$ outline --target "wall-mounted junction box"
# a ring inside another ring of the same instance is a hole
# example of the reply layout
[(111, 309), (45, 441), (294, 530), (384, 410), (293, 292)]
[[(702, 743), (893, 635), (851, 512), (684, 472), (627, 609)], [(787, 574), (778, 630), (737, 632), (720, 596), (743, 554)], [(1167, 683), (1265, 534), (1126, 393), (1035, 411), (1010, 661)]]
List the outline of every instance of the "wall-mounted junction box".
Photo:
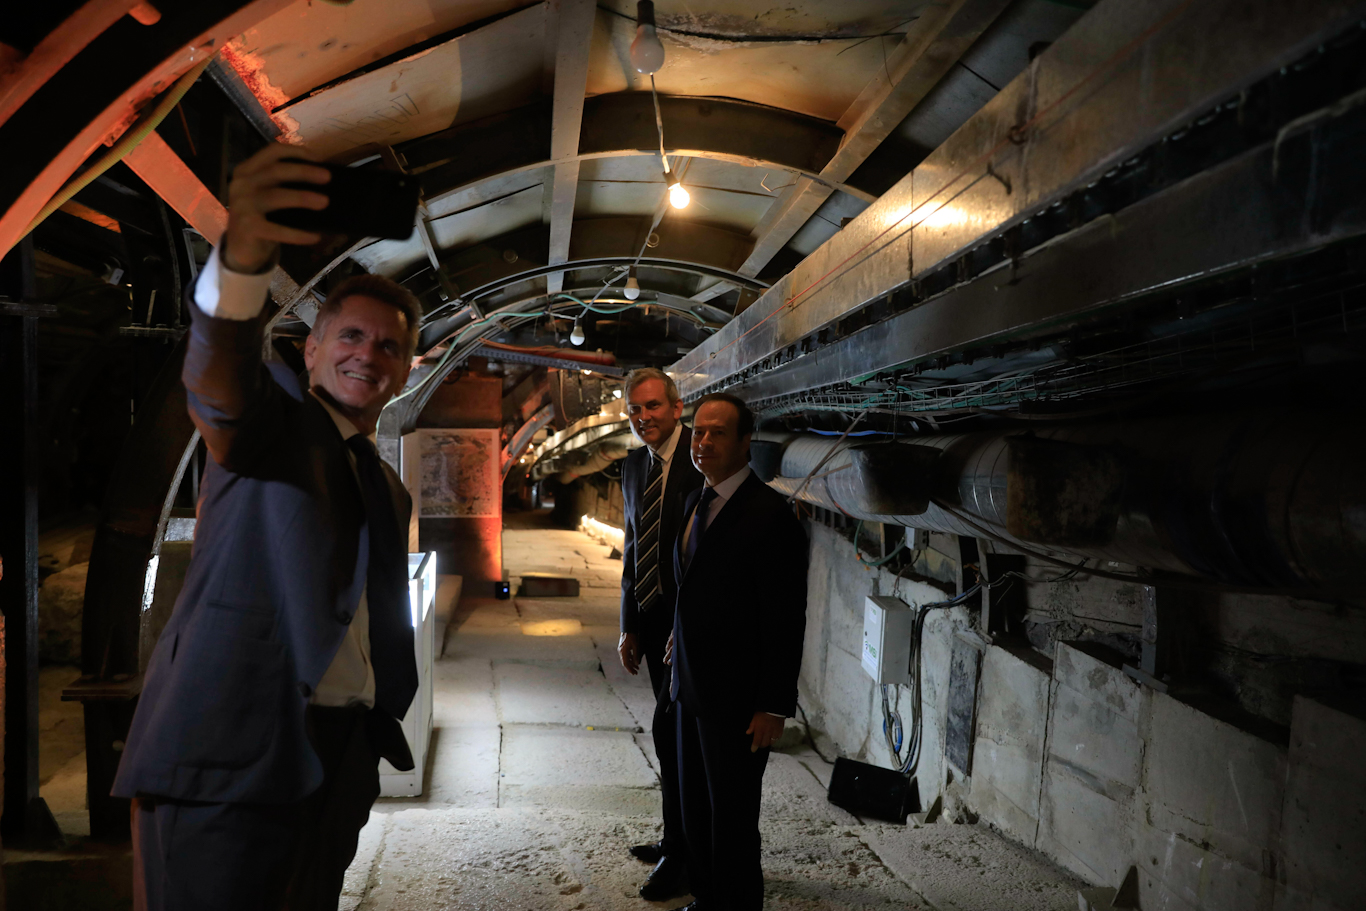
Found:
[(897, 598), (886, 596), (868, 596), (865, 601), (863, 645), (861, 662), (865, 671), (879, 684), (910, 684), (909, 670), (916, 610)]

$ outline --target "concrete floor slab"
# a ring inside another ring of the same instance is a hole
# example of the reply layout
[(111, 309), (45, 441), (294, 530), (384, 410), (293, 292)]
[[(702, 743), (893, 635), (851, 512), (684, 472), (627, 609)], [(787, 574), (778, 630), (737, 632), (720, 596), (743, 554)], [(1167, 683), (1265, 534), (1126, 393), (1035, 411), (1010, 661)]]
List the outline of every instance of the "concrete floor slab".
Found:
[(498, 719), (494, 696), (492, 661), (482, 658), (448, 658), (434, 664), (433, 675), (433, 723), (437, 726), (497, 726)]
[(1077, 890), (1086, 884), (1071, 878), (1037, 854), (1012, 843), (984, 826), (938, 824), (922, 827), (873, 824), (860, 828), (858, 838), (878, 855), (887, 868), (908, 883), (938, 911), (1073, 911), (1077, 906)]
[(500, 721), (504, 724), (561, 725), (576, 727), (588, 726), (634, 730), (637, 726), (634, 719), (608, 685), (594, 658), (592, 669), (575, 666), (550, 666), (494, 662), (494, 676)]
[[(650, 727), (654, 700), (646, 674), (627, 675), (616, 654), (620, 561), (607, 561), (606, 550), (578, 533), (524, 528), (505, 530), (504, 554), (510, 577), (522, 571), (572, 571), (582, 581), (601, 575), (602, 587), (582, 586), (580, 598), (467, 602), (448, 638), (446, 656), (435, 667), (437, 717), (427, 796), (379, 802), (348, 877), (341, 911), (635, 911), (647, 907), (636, 894), (650, 867), (629, 858), (626, 847), (660, 838), (658, 765), (649, 731), (588, 731), (584, 727)], [(793, 735), (771, 759), (765, 778), (761, 827), (769, 911), (840, 911), (869, 908), (927, 911), (1056, 911), (1074, 908), (1077, 880), (983, 827), (942, 825), (918, 828), (865, 824), (825, 800), (831, 768), (803, 740), (800, 722), (791, 722)], [(577, 620), (582, 636), (523, 636), (521, 623)], [(817, 729), (818, 743), (833, 757), (831, 742)], [(680, 908), (684, 899), (656, 907)]]
[(586, 636), (567, 636), (555, 637), (522, 635), (520, 627), (514, 632), (460, 631), (448, 640), (446, 658), (480, 658), (505, 663), (517, 662), (550, 666), (596, 668), (599, 660), (592, 639)]
[(539, 785), (562, 788), (601, 786), (647, 789), (657, 787), (657, 776), (629, 732), (534, 727), (507, 725), (503, 733), (501, 771), (503, 785)]

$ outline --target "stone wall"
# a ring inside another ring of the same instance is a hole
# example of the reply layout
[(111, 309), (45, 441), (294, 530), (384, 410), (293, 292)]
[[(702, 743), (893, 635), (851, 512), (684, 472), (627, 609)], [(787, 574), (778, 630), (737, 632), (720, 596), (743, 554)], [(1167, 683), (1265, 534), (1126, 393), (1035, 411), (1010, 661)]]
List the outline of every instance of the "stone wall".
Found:
[[(1176, 911), (1340, 911), (1360, 907), (1366, 888), (1366, 711), (1351, 687), (1310, 687), (1324, 668), (1361, 668), (1363, 619), (1361, 609), (1258, 596), (1210, 595), (1190, 603), (1198, 655), (1182, 672), (1204, 671), (1167, 692), (1139, 684), (1123, 665), (1136, 663), (1141, 607), (1124, 583), (1077, 579), (1027, 586), (1030, 638), (997, 635), (982, 654), (971, 767), (965, 778), (943, 758), (950, 656), (955, 636), (980, 627), (980, 612), (970, 605), (935, 612), (924, 628), (924, 750), (917, 776), (923, 803), (943, 797), (946, 819), (978, 820), (1041, 852), (1094, 885), (1118, 886), (1132, 866), (1138, 868), (1142, 908)], [(912, 582), (860, 564), (846, 534), (808, 522), (812, 542), (807, 633), (800, 684), (802, 704), (843, 755), (890, 767), (878, 690), (859, 664), (864, 597), (894, 592), (909, 604), (941, 601), (955, 590), (944, 581), (960, 574), (946, 543), (915, 561)], [(902, 717), (909, 724), (909, 688), (897, 687)], [(1030, 577), (1054, 577), (1056, 568), (1030, 566)]]

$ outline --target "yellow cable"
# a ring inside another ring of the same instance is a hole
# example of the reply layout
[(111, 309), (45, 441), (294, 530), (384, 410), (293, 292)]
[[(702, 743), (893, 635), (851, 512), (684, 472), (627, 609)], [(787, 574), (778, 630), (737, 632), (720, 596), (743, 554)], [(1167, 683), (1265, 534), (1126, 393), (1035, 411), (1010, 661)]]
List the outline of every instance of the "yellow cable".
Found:
[(159, 125), (174, 108), (213, 59), (211, 55), (183, 75), (171, 88), (159, 98), (151, 110), (126, 131), (104, 155), (83, 173), (69, 181), (43, 208), (25, 230), (23, 237), (30, 233), (49, 216), (130, 152)]

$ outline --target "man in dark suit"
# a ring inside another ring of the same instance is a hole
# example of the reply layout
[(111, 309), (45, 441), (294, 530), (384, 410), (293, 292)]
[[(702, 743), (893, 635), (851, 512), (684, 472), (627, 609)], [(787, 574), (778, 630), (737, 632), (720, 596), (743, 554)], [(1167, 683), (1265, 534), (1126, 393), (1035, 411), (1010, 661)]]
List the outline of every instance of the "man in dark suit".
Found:
[(284, 188), (285, 182), (327, 183), (327, 170), (281, 159), (308, 155), (298, 148), (274, 145), (249, 159), (233, 173), (228, 231), (194, 288), (193, 320), (183, 372), (190, 412), (211, 456), (201, 490), (193, 556), (177, 605), (154, 650), (113, 791), (133, 800), (135, 905), (146, 909), (336, 909), (343, 876), (378, 791), (378, 758), (412, 769), (411, 755), (399, 726), (418, 684), (408, 598), (405, 536), (411, 501), (370, 440), (383, 405), (405, 384), (421, 313), (409, 292), (376, 275), (347, 279), (321, 307), (305, 348), (308, 390), (288, 371), (263, 364), (262, 311), (279, 243), (314, 244), (319, 236), (273, 224), (265, 215), (278, 208), (326, 206), (326, 193)]
[(676, 589), (672, 551), (680, 525), (683, 495), (702, 485), (702, 477), (688, 459), (692, 433), (680, 421), (683, 407), (674, 381), (658, 369), (648, 368), (634, 370), (627, 379), (625, 393), (633, 434), (646, 445), (627, 456), (622, 472), (625, 525), (619, 653), (624, 669), (636, 675), (643, 655), (657, 699), (652, 734), (660, 765), (663, 812), (663, 836), (659, 843), (633, 846), (630, 850), (635, 857), (656, 864), (639, 894), (648, 901), (663, 901), (688, 893), (681, 812), (679, 808), (675, 725), (668, 696), (670, 670), (664, 663), (665, 646), (672, 629)]
[(683, 530), (675, 555), (679, 591), (670, 653), (674, 671), (671, 692), (676, 708), (683, 821), (687, 842), (694, 911), (760, 911), (764, 894), (758, 825), (762, 779), (771, 746), (795, 710), (805, 622), (808, 557), (807, 539), (789, 504), (751, 472), (747, 463), (754, 417), (737, 396), (716, 394), (702, 397), (694, 414), (691, 455), (707, 484), (686, 499)]

